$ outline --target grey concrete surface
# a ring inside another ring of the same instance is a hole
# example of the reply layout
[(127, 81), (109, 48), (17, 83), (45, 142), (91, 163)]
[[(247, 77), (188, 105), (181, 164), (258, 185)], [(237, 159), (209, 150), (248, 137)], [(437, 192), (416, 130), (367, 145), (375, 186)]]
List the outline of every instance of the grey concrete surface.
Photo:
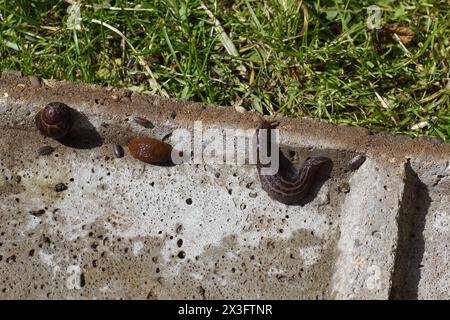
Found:
[[(261, 124), (261, 117), (251, 112), (238, 112), (231, 108), (208, 106), (137, 94), (118, 89), (49, 80), (38, 81), (12, 73), (3, 73), (0, 83), (0, 271), (0, 298), (47, 299), (181, 299), (251, 298), (256, 299), (450, 299), (450, 145), (444, 142), (371, 133), (364, 129), (333, 125), (315, 120), (278, 118), (282, 145), (294, 162), (299, 163), (310, 155), (326, 155), (334, 161), (331, 176), (318, 188), (313, 200), (303, 206), (287, 206), (270, 199), (261, 188), (254, 165), (187, 163), (170, 167), (161, 167), (143, 163), (131, 157), (127, 150), (124, 158), (116, 159), (112, 153), (112, 144), (123, 144), (136, 135), (147, 135), (174, 143), (173, 131), (178, 128), (193, 129), (195, 121), (202, 121), (203, 130), (214, 128), (221, 135), (227, 130), (251, 129)], [(98, 133), (102, 143), (84, 148), (65, 145), (40, 135), (33, 124), (33, 116), (39, 108), (51, 101), (65, 102), (88, 120), (79, 124), (78, 132)], [(348, 170), (348, 163), (356, 154), (364, 154), (368, 158), (357, 171)], [(132, 121), (133, 116), (147, 117), (156, 126), (151, 129), (141, 127)], [(57, 148), (52, 155), (37, 157), (36, 150), (47, 143)], [(57, 183), (63, 183), (69, 188), (62, 192), (54, 191)]]

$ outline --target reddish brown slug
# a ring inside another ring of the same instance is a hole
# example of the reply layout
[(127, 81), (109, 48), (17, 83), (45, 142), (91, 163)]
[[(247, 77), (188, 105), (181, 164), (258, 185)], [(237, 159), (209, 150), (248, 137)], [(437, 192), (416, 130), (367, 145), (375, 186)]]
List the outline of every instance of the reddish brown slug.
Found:
[(140, 136), (135, 138), (128, 142), (128, 148), (131, 155), (135, 158), (144, 162), (149, 163), (166, 163), (171, 161), (172, 146), (166, 143), (156, 139), (144, 136)]
[(36, 126), (43, 135), (49, 137), (56, 139), (62, 138), (64, 136), (69, 132), (72, 127), (73, 123), (73, 119), (72, 115), (71, 108), (65, 104), (60, 102), (52, 102), (47, 104), (44, 108), (38, 111), (35, 117), (35, 122)]

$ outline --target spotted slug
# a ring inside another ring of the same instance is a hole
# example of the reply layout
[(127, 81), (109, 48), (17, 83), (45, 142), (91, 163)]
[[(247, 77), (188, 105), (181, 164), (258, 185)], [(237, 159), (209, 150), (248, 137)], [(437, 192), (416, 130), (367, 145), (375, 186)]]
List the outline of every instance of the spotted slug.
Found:
[[(279, 157), (279, 167), (277, 172), (271, 175), (261, 174), (262, 169), (268, 165), (261, 164), (259, 153), (262, 143), (266, 142), (267, 146), (266, 150), (270, 150), (271, 143), (270, 138), (270, 129), (274, 128), (272, 123), (265, 123), (259, 127), (256, 133), (257, 137), (258, 153), (257, 167), (262, 189), (273, 199), (287, 205), (298, 205), (303, 204), (305, 199), (309, 194), (316, 181), (318, 174), (331, 159), (326, 157), (316, 156), (307, 158), (302, 165), (298, 169), (292, 164), (290, 160), (286, 158), (278, 147)], [(259, 129), (268, 129), (263, 131)]]

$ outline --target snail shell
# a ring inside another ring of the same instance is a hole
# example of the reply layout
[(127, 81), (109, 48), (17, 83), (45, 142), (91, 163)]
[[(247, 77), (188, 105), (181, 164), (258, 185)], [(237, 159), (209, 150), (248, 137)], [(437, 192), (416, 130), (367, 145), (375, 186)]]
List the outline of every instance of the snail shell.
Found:
[(133, 139), (128, 143), (128, 148), (131, 155), (135, 158), (144, 162), (151, 163), (166, 163), (171, 161), (172, 146), (166, 143), (159, 140), (144, 136), (140, 136)]
[(45, 136), (50, 137), (56, 139), (61, 138), (67, 134), (70, 130), (73, 124), (71, 109), (66, 104), (59, 102), (51, 102), (38, 112), (35, 117), (35, 123), (40, 132)]

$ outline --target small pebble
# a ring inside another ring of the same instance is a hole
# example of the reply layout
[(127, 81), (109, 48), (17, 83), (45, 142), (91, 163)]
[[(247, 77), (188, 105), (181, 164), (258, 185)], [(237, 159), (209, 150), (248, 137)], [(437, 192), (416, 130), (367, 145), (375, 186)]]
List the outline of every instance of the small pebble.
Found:
[(364, 155), (357, 155), (351, 159), (348, 164), (348, 168), (352, 171), (354, 171), (358, 169), (365, 161), (366, 160), (366, 156)]
[(338, 190), (343, 193), (348, 193), (350, 190), (350, 185), (346, 182), (342, 183), (342, 184), (338, 186)]
[(68, 189), (67, 185), (66, 185), (63, 183), (59, 183), (57, 184), (56, 184), (54, 189), (55, 189), (56, 192), (60, 192), (64, 191)]
[(141, 117), (134, 117), (134, 121), (138, 124), (146, 128), (150, 128), (150, 129), (154, 128), (154, 127), (153, 123), (145, 118)]
[(176, 115), (177, 115), (176, 111), (172, 110), (174, 111), (171, 111), (170, 117), (171, 119), (175, 119)]
[(52, 154), (55, 149), (54, 147), (47, 145), (45, 146), (43, 146), (37, 149), (36, 152), (38, 156), (42, 156)]
[(122, 146), (117, 144), (114, 144), (113, 149), (114, 156), (117, 158), (121, 158), (124, 157), (124, 150)]

